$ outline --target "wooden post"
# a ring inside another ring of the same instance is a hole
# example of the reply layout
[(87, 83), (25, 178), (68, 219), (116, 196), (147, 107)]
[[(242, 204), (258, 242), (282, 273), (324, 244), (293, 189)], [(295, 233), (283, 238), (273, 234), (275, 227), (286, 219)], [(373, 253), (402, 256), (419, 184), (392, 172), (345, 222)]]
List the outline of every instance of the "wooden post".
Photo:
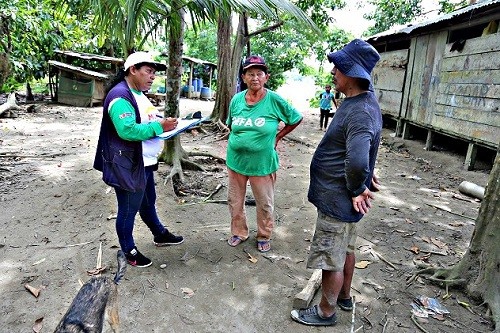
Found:
[(213, 70), (212, 66), (210, 66), (210, 70), (209, 79), (208, 88), (212, 89), (211, 88), (211, 84), (212, 80)]
[(402, 136), (403, 139), (409, 139), (410, 137), (410, 124), (408, 122), (404, 122)]
[(191, 87), (193, 84), (192, 79), (193, 81), (193, 73), (194, 67), (193, 62), (190, 62), (190, 72), (189, 76), (188, 91), (188, 98), (192, 98), (193, 96), (193, 92), (191, 91)]
[(466, 170), (473, 170), (475, 164), (477, 152), (477, 145), (473, 143), (469, 143), (467, 152), (465, 160), (465, 165), (464, 165)]
[(431, 129), (429, 129), (427, 135), (426, 143), (425, 148), (427, 151), (431, 151), (433, 147), (433, 143), (434, 133)]
[(395, 133), (396, 137), (401, 137), (402, 135), (404, 123), (404, 120), (402, 118), (398, 118), (397, 120)]

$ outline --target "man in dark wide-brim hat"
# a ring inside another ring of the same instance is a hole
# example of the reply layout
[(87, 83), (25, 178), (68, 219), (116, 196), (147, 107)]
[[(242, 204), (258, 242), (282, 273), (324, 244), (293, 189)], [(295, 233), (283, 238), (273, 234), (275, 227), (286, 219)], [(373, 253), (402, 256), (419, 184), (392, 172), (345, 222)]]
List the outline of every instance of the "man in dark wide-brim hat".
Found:
[(355, 39), (340, 50), (329, 54), (327, 59), (335, 65), (332, 72), (335, 89), (343, 93), (346, 97), (333, 118), (332, 122), (315, 152), (310, 167), (310, 185), (307, 199), (317, 207), (318, 215), (314, 235), (306, 268), (322, 270), (322, 296), (319, 304), (306, 309), (294, 310), (290, 313), (294, 320), (306, 325), (323, 326), (335, 325), (337, 320), (336, 311), (337, 306), (346, 311), (351, 311), (353, 307), (350, 291), (355, 262), (354, 250), (357, 223), (371, 208), (372, 191), (377, 190), (378, 182), (374, 176), (374, 169), (380, 138), (382, 119), (380, 109), (371, 82), (371, 72), (380, 57), (378, 53), (371, 45), (360, 39)]

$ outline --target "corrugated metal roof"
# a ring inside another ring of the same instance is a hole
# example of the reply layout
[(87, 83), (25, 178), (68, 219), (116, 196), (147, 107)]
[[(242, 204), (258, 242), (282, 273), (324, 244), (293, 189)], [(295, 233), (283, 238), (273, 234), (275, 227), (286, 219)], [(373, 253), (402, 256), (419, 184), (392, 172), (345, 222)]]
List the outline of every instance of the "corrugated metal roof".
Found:
[(377, 41), (381, 39), (387, 39), (386, 37), (397, 35), (410, 35), (419, 32), (433, 29), (434, 27), (442, 25), (446, 23), (459, 22), (465, 19), (470, 20), (477, 16), (497, 8), (500, 15), (500, 0), (489, 0), (485, 1), (481, 1), (450, 13), (438, 16), (439, 17), (414, 24), (410, 24), (402, 29), (401, 26), (373, 35), (366, 39), (368, 42), (373, 41)]
[(79, 52), (71, 51), (55, 50), (54, 52), (58, 54), (69, 56), (85, 60), (92, 60), (102, 62), (114, 63), (119, 64), (123, 64), (124, 62), (123, 58), (118, 58), (100, 55), (94, 54), (83, 53)]
[(81, 67), (75, 66), (68, 64), (52, 60), (49, 60), (49, 65), (75, 73), (77, 73), (84, 76), (92, 78), (105, 79), (103, 80), (107, 79), (111, 76), (106, 74), (105, 74), (86, 69)]
[(209, 65), (215, 67), (217, 67), (218, 66), (214, 63), (204, 60), (192, 57), (186, 56), (182, 56), (182, 59), (185, 60), (196, 63), (200, 64), (204, 64)]

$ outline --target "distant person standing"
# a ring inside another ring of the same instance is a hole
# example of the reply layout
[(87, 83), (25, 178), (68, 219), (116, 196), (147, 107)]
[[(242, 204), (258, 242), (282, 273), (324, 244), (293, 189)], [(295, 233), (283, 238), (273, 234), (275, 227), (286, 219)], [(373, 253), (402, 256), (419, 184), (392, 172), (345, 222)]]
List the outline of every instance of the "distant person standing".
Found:
[(372, 208), (371, 201), (374, 197), (372, 192), (377, 190), (377, 181), (374, 172), (376, 159), (381, 137), (382, 117), (379, 105), (371, 83), (371, 73), (380, 56), (373, 46), (360, 39), (355, 39), (340, 50), (329, 54), (327, 59), (335, 65), (332, 71), (334, 88), (344, 94), (345, 98), (337, 110), (331, 124), (317, 148), (311, 160), (308, 199), (317, 209), (318, 216), (306, 268), (322, 270), (321, 297), (320, 303), (306, 309), (296, 309), (291, 312), (292, 319), (305, 325), (324, 326), (335, 325), (337, 320), (336, 306), (346, 311), (352, 311), (353, 305), (350, 293), (355, 264), (355, 257), (354, 253), (357, 223)]
[(333, 102), (335, 106), (335, 107), (337, 110), (340, 106), (342, 102), (344, 97), (342, 93), (337, 90), (335, 90), (334, 95)]
[(331, 91), (331, 87), (330, 85), (326, 85), (325, 87), (325, 91), (320, 94), (320, 102), (319, 100), (320, 108), (320, 130), (326, 131), (326, 130), (328, 126), (328, 121), (332, 107), (332, 103), (334, 100), (334, 95)]

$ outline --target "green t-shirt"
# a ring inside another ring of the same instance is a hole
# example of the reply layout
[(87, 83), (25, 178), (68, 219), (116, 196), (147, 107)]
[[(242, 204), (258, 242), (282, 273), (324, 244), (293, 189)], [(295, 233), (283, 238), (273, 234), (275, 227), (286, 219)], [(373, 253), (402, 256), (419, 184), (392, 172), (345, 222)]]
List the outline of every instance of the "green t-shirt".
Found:
[(235, 95), (231, 101), (227, 125), (231, 127), (231, 131), (228, 140), (226, 162), (228, 168), (234, 171), (247, 176), (265, 176), (277, 171), (279, 166), (279, 160), (278, 155), (275, 149), (275, 142), (279, 123), (281, 121), (287, 125), (294, 125), (302, 119), (302, 115), (292, 106), (280, 96), (271, 90), (267, 90), (265, 97), (255, 105), (247, 105), (245, 98), (246, 90)]

